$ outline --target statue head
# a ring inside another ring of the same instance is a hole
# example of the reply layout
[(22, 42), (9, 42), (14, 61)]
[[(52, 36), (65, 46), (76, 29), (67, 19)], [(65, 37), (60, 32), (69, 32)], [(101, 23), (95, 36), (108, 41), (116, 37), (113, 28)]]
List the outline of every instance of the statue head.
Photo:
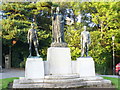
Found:
[(84, 26), (84, 31), (86, 31), (87, 27), (88, 26)]
[(33, 29), (35, 26), (35, 24), (32, 23), (31, 26)]
[(60, 10), (58, 6), (56, 9), (56, 13), (58, 14)]

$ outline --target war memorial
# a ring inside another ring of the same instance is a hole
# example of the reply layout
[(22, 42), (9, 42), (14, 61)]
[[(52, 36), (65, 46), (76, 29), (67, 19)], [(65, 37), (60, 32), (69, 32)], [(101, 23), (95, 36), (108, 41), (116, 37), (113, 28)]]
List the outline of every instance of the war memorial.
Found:
[[(62, 14), (60, 13), (59, 8), (58, 6), (56, 9), (56, 11), (53, 15), (52, 20), (52, 40), (51, 47), (48, 48), (47, 55), (47, 61), (43, 61), (43, 60), (40, 56), (37, 47), (38, 42), (37, 37), (37, 33), (35, 29), (34, 28), (34, 24), (31, 24), (32, 27), (33, 28), (28, 31), (28, 35), (29, 51), (30, 54), (27, 59), (25, 67), (25, 77), (20, 77), (19, 79), (15, 79), (13, 83), (13, 87), (14, 89), (27, 88), (72, 88), (91, 87), (109, 87), (111, 86), (111, 82), (110, 80), (106, 80), (101, 77), (96, 76), (95, 71), (95, 65), (94, 61), (92, 57), (88, 56), (89, 49), (89, 45), (91, 42), (90, 34), (87, 30), (87, 28), (88, 27), (84, 26), (84, 30), (85, 31), (81, 32), (81, 57), (77, 58), (77, 60), (76, 61), (72, 61), (71, 58), (70, 48), (66, 46), (68, 45), (67, 44), (64, 39), (64, 24), (65, 20)], [(35, 50), (36, 52), (36, 56), (32, 56), (31, 49), (31, 43), (34, 43)]]

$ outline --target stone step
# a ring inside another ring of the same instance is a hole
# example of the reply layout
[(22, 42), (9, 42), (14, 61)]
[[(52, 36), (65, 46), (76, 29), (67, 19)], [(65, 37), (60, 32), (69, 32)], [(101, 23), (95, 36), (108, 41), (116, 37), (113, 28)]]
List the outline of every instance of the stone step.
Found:
[(84, 79), (78, 78), (73, 78), (71, 79), (19, 79), (19, 83), (44, 83), (42, 82), (47, 83), (60, 83), (73, 82), (82, 81)]
[(82, 81), (78, 80), (70, 82), (56, 82), (57, 80), (55, 82), (51, 82), (51, 80), (47, 80), (50, 82), (36, 82), (32, 81), (30, 82), (26, 82), (26, 84), (23, 80), (23, 83), (20, 83), (21, 80), (19, 79), (15, 79), (17, 80), (14, 80), (13, 84), (13, 88), (70, 88), (85, 87), (89, 87), (93, 86), (97, 87), (101, 86), (100, 87), (106, 86), (104, 87), (110, 87), (111, 85), (111, 81), (109, 80), (104, 80), (106, 79), (102, 80), (90, 81)]
[[(53, 79), (57, 80), (61, 79), (59, 80), (64, 79), (69, 79), (80, 78), (84, 80), (85, 81), (90, 81), (101, 80), (105, 80), (101, 77), (97, 76), (93, 77), (95, 76), (91, 77), (80, 77), (77, 75), (63, 75), (65, 76), (59, 75), (48, 75), (43, 78), (36, 78), (33, 80), (39, 80), (37, 79), (41, 80), (45, 80), (43, 79), (50, 80), (55, 80)], [(30, 80), (24, 77), (19, 77), (20, 80), (26, 80), (24, 79)]]
[(86, 83), (80, 82), (75, 82), (69, 83), (71, 82), (68, 83), (64, 83), (66, 82), (62, 83), (44, 83), (46, 82), (42, 83), (33, 83), (25, 84), (21, 84), (17, 83), (20, 81), (18, 80), (16, 80), (13, 85), (13, 88), (71, 88), (82, 87), (86, 86)]
[(38, 79), (31, 79), (21, 78), (19, 79), (19, 83), (44, 83), (42, 82), (49, 83), (62, 83), (66, 82), (64, 83), (71, 82), (75, 82), (79, 81), (77, 82), (82, 81), (92, 81), (90, 82), (94, 81), (92, 82), (104, 80), (102, 77), (88, 77), (90, 78), (86, 77), (82, 78), (77, 78), (74, 76), (75, 77), (71, 76), (72, 77), (68, 76), (70, 77), (66, 76), (47, 76), (43, 79), (44, 78)]
[(88, 87), (92, 87), (92, 86), (95, 87), (101, 87), (99, 88), (104, 87), (108, 88), (112, 86), (110, 84), (108, 85), (104, 85), (104, 83), (98, 83), (97, 85), (97, 82), (93, 84), (91, 82), (91, 86), (90, 84), (89, 85), (85, 83), (81, 83), (83, 82), (79, 83), (69, 83), (63, 84), (65, 83), (61, 84), (57, 84), (53, 83), (55, 84), (51, 83), (42, 83), (28, 84), (14, 84), (13, 86), (14, 90), (16, 88), (20, 88), (18, 89), (23, 88), (23, 89), (26, 88), (79, 88)]
[(82, 81), (84, 79), (78, 78), (74, 78), (70, 79), (58, 79), (54, 80), (56, 79), (52, 80), (48, 79), (49, 80), (44, 80), (44, 82), (45, 82), (58, 83), (62, 83), (66, 82), (64, 83), (69, 82), (73, 82)]
[(99, 87), (105, 87), (106, 85), (107, 88), (110, 87), (111, 84), (107, 85), (101, 82), (97, 81), (96, 83), (96, 81), (92, 82), (94, 81), (90, 82), (89, 81), (89, 85), (87, 81), (87, 83), (85, 82), (78, 82), (74, 83), (76, 82), (72, 83), (62, 83), (64, 84), (60, 83), (62, 84), (56, 83), (40, 83), (26, 84), (16, 84), (18, 83), (14, 84), (13, 88), (72, 88), (85, 87), (91, 87), (92, 86), (97, 87), (101, 86)]
[(12, 87), (15, 88), (71, 88), (84, 87), (83, 85), (64, 85), (58, 86), (54, 84), (53, 85), (49, 84), (26, 84), (28, 85), (24, 84), (17, 84), (19, 85), (16, 84)]
[(43, 78), (47, 79), (70, 79), (79, 78), (79, 75), (75, 74), (70, 74), (72, 75), (48, 75)]
[(94, 76), (92, 77), (81, 77), (81, 79), (83, 79), (85, 81), (92, 81), (103, 80), (103, 78), (98, 76)]

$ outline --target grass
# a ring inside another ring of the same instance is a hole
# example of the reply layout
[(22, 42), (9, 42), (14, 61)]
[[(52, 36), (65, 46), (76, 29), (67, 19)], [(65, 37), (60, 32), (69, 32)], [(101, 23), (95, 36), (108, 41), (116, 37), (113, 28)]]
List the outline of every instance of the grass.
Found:
[[(11, 81), (12, 83), (14, 79), (18, 79), (18, 77), (14, 77), (12, 78), (0, 79), (0, 90), (7, 90), (8, 86), (8, 85)], [(114, 84), (116, 88), (119, 88), (116, 90), (120, 90), (120, 84), (119, 86), (120, 82), (120, 78), (116, 78), (108, 77), (102, 77), (105, 79), (111, 80), (113, 84), (113, 86)]]
[(111, 80), (113, 85), (116, 85), (114, 86), (119, 89), (116, 90), (120, 90), (120, 78), (116, 78), (108, 77), (102, 77), (105, 79)]
[(10, 78), (0, 79), (0, 90), (7, 90), (8, 86), (8, 85), (11, 81), (12, 83), (14, 79), (19, 79), (16, 77), (12, 77), (14, 78)]

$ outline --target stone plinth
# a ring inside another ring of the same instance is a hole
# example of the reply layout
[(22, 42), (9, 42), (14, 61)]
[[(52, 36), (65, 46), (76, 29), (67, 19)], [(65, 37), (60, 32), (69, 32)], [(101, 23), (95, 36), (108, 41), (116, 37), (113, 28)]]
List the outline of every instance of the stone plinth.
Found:
[(95, 76), (95, 69), (94, 62), (92, 57), (79, 57), (81, 58), (77, 58), (77, 66), (76, 64), (77, 68), (77, 72), (80, 76), (81, 77), (88, 77)]
[(48, 63), (49, 67), (48, 65), (49, 69), (49, 74), (52, 75), (56, 75), (56, 74), (60, 75), (64, 75), (71, 74), (72, 73), (71, 64), (71, 59), (70, 48), (64, 47), (50, 47), (49, 49), (48, 47), (47, 57)]
[(42, 78), (44, 78), (44, 63), (42, 59), (43, 58), (27, 58), (25, 70), (25, 78), (28, 79)]
[[(54, 61), (49, 61), (49, 63), (51, 66), (49, 69), (48, 66), (48, 62), (43, 62), (46, 64), (44, 64), (45, 66), (43, 68), (43, 63), (42, 58), (40, 61), (40, 58), (28, 58), (26, 64), (26, 66), (25, 77), (20, 77), (19, 79), (15, 79), (13, 82), (13, 88), (16, 89), (28, 89), (35, 90), (33, 89), (56, 88), (80, 88), (97, 87), (102, 88), (100, 87), (105, 87), (107, 88), (112, 86), (110, 80), (105, 80), (101, 77), (99, 77), (95, 76), (94, 67), (94, 62), (92, 58), (85, 59), (79, 60), (78, 58), (77, 62), (74, 62), (74, 65), (70, 66), (71, 64), (70, 56), (66, 54), (69, 51), (71, 51), (67, 48), (65, 52), (63, 48), (63, 51), (61, 51), (57, 48), (58, 49), (54, 48), (56, 49), (51, 49), (51, 51), (49, 51), (49, 59), (55, 60), (55, 62), (54, 64)], [(71, 68), (72, 66), (76, 69), (74, 66), (77, 64), (78, 66), (76, 67), (79, 69), (77, 69), (79, 73), (77, 74), (70, 74), (71, 72)], [(45, 75), (44, 77), (44, 69), (47, 73), (50, 69), (52, 74), (53, 75)], [(94, 70), (88, 73), (89, 69)], [(60, 59), (62, 58), (59, 56), (64, 56), (65, 58)], [(69, 61), (66, 57), (66, 55), (69, 57)], [(53, 59), (50, 55), (52, 54), (54, 58)], [(79, 70), (85, 70), (87, 72), (82, 71)], [(52, 66), (53, 64), (53, 67), (57, 67), (56, 68), (52, 68)], [(56, 58), (57, 56), (57, 60)], [(59, 64), (60, 62), (60, 66)], [(65, 66), (64, 64), (65, 62)], [(68, 69), (69, 67), (70, 69)], [(58, 53), (55, 53), (56, 52)], [(67, 61), (64, 61), (65, 60)], [(55, 64), (56, 63), (56, 66)], [(84, 74), (81, 74), (82, 73)]]
[(64, 75), (66, 76), (58, 75), (59, 76), (55, 75), (48, 75), (47, 77), (46, 75), (44, 79), (31, 79), (21, 78), (18, 80), (19, 79), (14, 80), (13, 84), (13, 88), (17, 88), (15, 89), (20, 88), (22, 89), (27, 88), (34, 88), (32, 89), (36, 88), (40, 88), (38, 89), (45, 88), (71, 88), (82, 87), (86, 85), (86, 82), (82, 82), (82, 79), (77, 76), (79, 75)]
[(67, 43), (63, 42), (62, 43), (52, 42), (51, 47), (67, 47)]
[(103, 78), (99, 77), (91, 77), (87, 78), (89, 77), (85, 78), (87, 77), (83, 78), (78, 78), (80, 77), (76, 74), (77, 75), (73, 74), (75, 75), (63, 75), (65, 76), (60, 75), (56, 76), (58, 75), (49, 75), (44, 77), (44, 79), (30, 79), (22, 78), (22, 77), (19, 79), (14, 80), (13, 84), (13, 88), (20, 89), (30, 89), (28, 88), (32, 89), (33, 87), (33, 90), (36, 88), (40, 89), (43, 88), (41, 89), (46, 88), (77, 88), (79, 89), (85, 87), (83, 88), (88, 87), (99, 87), (100, 85), (100, 88), (107, 87), (105, 88), (111, 87), (111, 81), (109, 80), (104, 80)]

